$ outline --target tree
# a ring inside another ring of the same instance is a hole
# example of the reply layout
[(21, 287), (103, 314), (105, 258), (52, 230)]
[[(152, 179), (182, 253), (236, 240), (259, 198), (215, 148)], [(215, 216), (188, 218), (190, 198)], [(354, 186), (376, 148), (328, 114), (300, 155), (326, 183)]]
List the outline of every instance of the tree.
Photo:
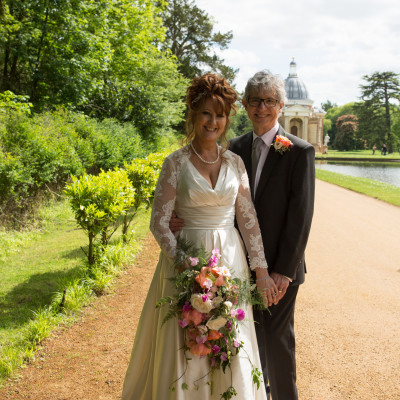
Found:
[(35, 0), (3, 0), (4, 10), (2, 20), (5, 34), (0, 36), (0, 65), (2, 72), (0, 83), (0, 91), (10, 90), (17, 94), (29, 95), (37, 111), (48, 104), (81, 104), (99, 83), (98, 79), (103, 69), (107, 67), (111, 49), (107, 47), (104, 15), (98, 12), (101, 5), (88, 1), (71, 1), (45, 0), (39, 2)]
[(242, 105), (238, 105), (237, 114), (231, 118), (231, 124), (228, 133), (228, 139), (238, 136), (242, 135), (254, 129), (253, 128), (252, 124), (245, 110)]
[(160, 15), (162, 8), (155, 6), (156, 0), (71, 0), (67, 1), (51, 0), (0, 0), (0, 92), (9, 90), (18, 95), (28, 95), (36, 111), (63, 105), (101, 119), (112, 117), (125, 122), (133, 122), (143, 136), (151, 142), (163, 135), (170, 134), (173, 126), (181, 120), (184, 107), (181, 100), (187, 82), (179, 72), (176, 59), (169, 53), (160, 50), (159, 45), (163, 42), (165, 30)]
[(343, 115), (349, 114), (353, 114), (354, 103), (348, 103), (344, 105), (339, 107), (338, 106), (334, 106), (328, 109), (324, 118), (324, 134), (328, 134), (330, 138), (330, 143), (332, 143), (332, 147), (334, 147), (335, 139), (337, 132), (337, 128), (336, 123), (339, 117)]
[(108, 11), (108, 34), (109, 44), (112, 51), (107, 69), (103, 74), (102, 84), (90, 99), (83, 107), (85, 112), (98, 118), (107, 118), (112, 117), (124, 122), (132, 121), (146, 140), (153, 142), (161, 135), (170, 134), (173, 126), (181, 122), (184, 106), (181, 100), (187, 83), (179, 72), (176, 60), (170, 53), (160, 50), (156, 45), (164, 40), (164, 29), (159, 15), (162, 9), (155, 6), (153, 0), (120, 0)]
[(362, 141), (357, 137), (357, 133), (358, 123), (357, 116), (349, 114), (351, 115), (344, 115), (338, 118), (336, 124), (337, 130), (337, 134), (335, 138), (334, 144), (335, 148), (342, 151), (346, 151), (353, 150), (361, 148)]
[(393, 100), (400, 100), (400, 88), (399, 75), (393, 72), (388, 71), (386, 72), (377, 72), (362, 77), (368, 83), (360, 86), (362, 94), (360, 98), (365, 102), (358, 104), (357, 111), (361, 121), (363, 129), (368, 129), (369, 133), (377, 133), (378, 128), (381, 141), (387, 143), (389, 153), (393, 152), (394, 141), (392, 127)]
[(162, 13), (163, 22), (166, 28), (166, 38), (163, 44), (163, 49), (169, 49), (176, 57), (179, 63), (179, 69), (182, 74), (188, 78), (200, 75), (207, 70), (211, 70), (220, 74), (232, 82), (237, 71), (223, 64), (224, 60), (216, 54), (215, 49), (218, 48), (222, 50), (227, 48), (231, 41), (233, 36), (231, 31), (225, 33), (217, 32), (213, 32), (213, 20), (206, 12), (200, 9), (190, 0), (170, 0), (168, 5)]
[(326, 112), (330, 109), (338, 106), (337, 105), (336, 103), (332, 103), (330, 100), (326, 100), (328, 101), (321, 103), (321, 108)]

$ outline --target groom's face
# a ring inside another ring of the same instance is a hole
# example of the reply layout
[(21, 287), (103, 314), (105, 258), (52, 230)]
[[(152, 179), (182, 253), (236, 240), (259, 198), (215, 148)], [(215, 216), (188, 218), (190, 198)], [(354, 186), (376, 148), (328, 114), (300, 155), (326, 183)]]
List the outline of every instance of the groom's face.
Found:
[[(248, 99), (243, 99), (243, 104), (253, 125), (254, 132), (258, 135), (262, 135), (274, 127), (277, 122), (278, 118), (285, 103), (277, 101), (278, 97), (276, 93), (263, 89), (260, 90), (255, 92), (251, 92)], [(276, 104), (273, 106), (267, 106), (266, 103), (273, 104), (273, 101), (267, 101), (270, 100), (275, 100)], [(264, 98), (264, 102), (260, 100)]]

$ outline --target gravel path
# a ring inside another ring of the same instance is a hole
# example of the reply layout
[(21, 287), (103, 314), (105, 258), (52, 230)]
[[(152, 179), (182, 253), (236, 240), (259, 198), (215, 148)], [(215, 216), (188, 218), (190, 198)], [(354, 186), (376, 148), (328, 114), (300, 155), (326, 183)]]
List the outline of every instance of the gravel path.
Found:
[[(400, 400), (400, 301), (398, 297), (400, 278), (399, 244), (400, 240), (400, 208), (352, 192), (317, 180), (316, 197), (316, 208), (311, 235), (307, 251), (307, 277), (299, 292), (296, 315), (298, 381), (300, 400)], [(119, 280), (114, 294), (100, 298), (86, 310), (81, 320), (72, 327), (61, 329), (43, 343), (42, 349), (37, 353), (36, 360), (22, 370), (19, 377), (8, 381), (0, 391), (0, 399), (69, 400), (119, 400), (124, 375), (128, 362), (140, 311), (158, 258), (158, 247), (150, 234), (135, 264)]]

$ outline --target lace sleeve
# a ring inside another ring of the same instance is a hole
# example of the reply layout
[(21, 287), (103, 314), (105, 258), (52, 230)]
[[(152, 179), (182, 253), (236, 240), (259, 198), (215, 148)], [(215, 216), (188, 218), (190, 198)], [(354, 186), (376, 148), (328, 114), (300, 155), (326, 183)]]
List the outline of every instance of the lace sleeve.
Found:
[(172, 260), (175, 260), (177, 242), (175, 237), (169, 228), (169, 223), (175, 204), (177, 180), (177, 172), (176, 165), (171, 157), (167, 157), (164, 161), (156, 187), (154, 198), (150, 223), (150, 229), (158, 243), (163, 253)]
[(240, 183), (235, 207), (236, 215), (236, 219), (243, 239), (250, 259), (250, 267), (253, 271), (256, 268), (268, 268), (268, 267), (265, 257), (261, 234), (254, 206), (252, 202), (248, 178), (243, 161), (239, 156), (238, 159), (237, 166), (240, 179)]

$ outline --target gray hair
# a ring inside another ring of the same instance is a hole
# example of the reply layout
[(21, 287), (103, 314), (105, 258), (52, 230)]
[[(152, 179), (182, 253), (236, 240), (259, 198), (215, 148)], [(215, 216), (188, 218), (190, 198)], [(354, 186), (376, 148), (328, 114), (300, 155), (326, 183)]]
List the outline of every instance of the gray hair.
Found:
[(249, 79), (246, 85), (243, 99), (247, 103), (251, 93), (261, 91), (259, 90), (266, 89), (264, 90), (275, 92), (280, 103), (282, 102), (285, 103), (287, 102), (285, 86), (285, 83), (282, 78), (278, 75), (273, 75), (270, 71), (266, 70), (257, 72), (253, 77)]

